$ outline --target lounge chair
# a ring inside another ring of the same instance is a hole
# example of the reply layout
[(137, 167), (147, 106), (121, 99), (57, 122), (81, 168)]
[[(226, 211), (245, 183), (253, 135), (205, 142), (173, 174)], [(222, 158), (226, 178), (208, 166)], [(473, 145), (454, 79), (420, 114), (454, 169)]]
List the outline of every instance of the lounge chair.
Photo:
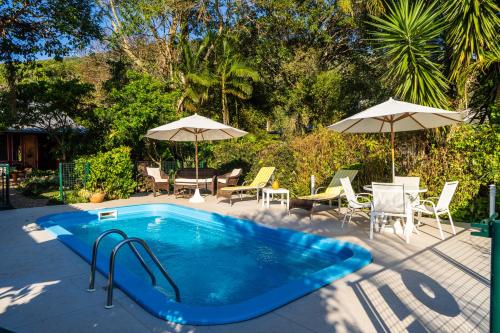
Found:
[(259, 190), (263, 188), (267, 185), (271, 178), (271, 177), (275, 170), (275, 167), (262, 167), (257, 174), (253, 181), (249, 185), (245, 185), (246, 181), (240, 186), (222, 187), (217, 193), (217, 197), (224, 197), (229, 199), (231, 206), (232, 204), (232, 196), (235, 192), (240, 194), (241, 199), (241, 192), (247, 191), (256, 190), (256, 197), (259, 202)]
[[(343, 178), (348, 177), (351, 182), (353, 181), (359, 170), (339, 169), (335, 174), (332, 179), (330, 183), (327, 187), (320, 187), (316, 189), (315, 194), (312, 195), (302, 196), (298, 198), (304, 200), (309, 200), (315, 202), (321, 202), (328, 201), (331, 207), (332, 200), (338, 199), (339, 203), (339, 209), (341, 206), (341, 196), (343, 193), (343, 188), (340, 179)], [(319, 193), (321, 189), (325, 189), (324, 192)]]

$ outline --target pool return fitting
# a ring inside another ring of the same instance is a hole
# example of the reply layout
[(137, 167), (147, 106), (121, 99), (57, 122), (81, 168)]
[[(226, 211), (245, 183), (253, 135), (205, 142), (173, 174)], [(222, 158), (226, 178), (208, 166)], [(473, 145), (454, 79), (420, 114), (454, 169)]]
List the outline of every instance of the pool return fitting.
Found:
[(88, 291), (91, 292), (95, 291), (95, 275), (97, 263), (97, 256), (99, 244), (104, 237), (111, 234), (117, 234), (123, 237), (123, 240), (115, 246), (111, 252), (109, 263), (109, 271), (107, 287), (107, 299), (105, 308), (113, 308), (113, 298), (114, 276), (116, 257), (117, 253), (124, 245), (128, 245), (139, 261), (141, 265), (149, 275), (153, 286), (156, 286), (156, 279), (152, 271), (150, 270), (145, 261), (133, 243), (139, 243), (148, 254), (162, 274), (166, 279), (174, 290), (176, 302), (180, 302), (181, 301), (179, 289), (173, 280), (169, 275), (158, 259), (144, 240), (136, 237), (128, 237), (126, 233), (118, 229), (110, 229), (100, 234), (94, 242), (93, 246), (91, 266), (90, 279)]

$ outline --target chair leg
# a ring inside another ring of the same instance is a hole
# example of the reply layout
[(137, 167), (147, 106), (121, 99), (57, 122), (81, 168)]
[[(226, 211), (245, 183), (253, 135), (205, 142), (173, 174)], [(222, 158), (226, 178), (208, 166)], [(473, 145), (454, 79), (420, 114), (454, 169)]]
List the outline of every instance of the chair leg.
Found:
[(350, 223), (355, 210), (353, 207), (350, 211), (348, 223), (349, 225)]
[(344, 217), (342, 223), (341, 228), (343, 228), (348, 214), (348, 213), (347, 211), (345, 215), (344, 213)]
[(449, 217), (449, 219), (451, 226), (453, 235), (456, 235), (456, 231), (454, 225), (452, 217), (450, 212), (449, 209), (447, 209), (447, 213)]
[(438, 227), (441, 239), (444, 240), (444, 237), (441, 224), (438, 214), (435, 212), (434, 212), (436, 219), (436, 220)]
[(375, 222), (375, 218), (373, 214), (370, 214), (370, 235), (369, 237), (371, 241), (373, 238), (373, 230)]

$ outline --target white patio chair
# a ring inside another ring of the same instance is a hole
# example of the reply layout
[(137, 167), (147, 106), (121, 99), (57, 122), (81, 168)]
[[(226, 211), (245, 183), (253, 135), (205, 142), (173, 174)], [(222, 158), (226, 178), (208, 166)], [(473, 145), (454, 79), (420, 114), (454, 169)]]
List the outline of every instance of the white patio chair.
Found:
[[(444, 237), (442, 229), (441, 222), (439, 216), (444, 214), (448, 215), (452, 230), (453, 235), (457, 234), (456, 233), (451, 214), (449, 210), (449, 205), (452, 199), (458, 185), (458, 181), (453, 181), (451, 182), (446, 182), (439, 198), (435, 197), (430, 197), (425, 200), (422, 200), (419, 205), (413, 207), (413, 212), (418, 212), (420, 218), (420, 214), (434, 215), (437, 223), (441, 239), (444, 240)], [(438, 199), (437, 203), (433, 203), (432, 199)]]
[(396, 217), (402, 220), (406, 219), (403, 232), (407, 244), (410, 242), (410, 236), (414, 228), (413, 226), (412, 211), (406, 196), (403, 184), (385, 183), (372, 183), (373, 196), (370, 215), (370, 239), (373, 239), (373, 231), (378, 218), (382, 218), (382, 227), (379, 228), (381, 231), (387, 222), (387, 217)]
[[(347, 200), (348, 207), (348, 212), (344, 216), (341, 227), (342, 229), (346, 220), (347, 216), (349, 216), (348, 224), (350, 223), (352, 216), (356, 210), (361, 210), (364, 208), (371, 208), (371, 194), (367, 193), (360, 193), (356, 194), (353, 189), (350, 181), (349, 177), (343, 177), (345, 178), (340, 178), (340, 182), (343, 188), (344, 193)], [(365, 202), (361, 202), (357, 199), (364, 198)]]
[(408, 195), (412, 206), (418, 205), (420, 202), (419, 192), (417, 191), (414, 192), (409, 190), (409, 189), (413, 188), (418, 189), (420, 185), (420, 177), (411, 177), (399, 176), (395, 176), (394, 179), (394, 183), (398, 184), (402, 184), (405, 186), (405, 190), (407, 194)]

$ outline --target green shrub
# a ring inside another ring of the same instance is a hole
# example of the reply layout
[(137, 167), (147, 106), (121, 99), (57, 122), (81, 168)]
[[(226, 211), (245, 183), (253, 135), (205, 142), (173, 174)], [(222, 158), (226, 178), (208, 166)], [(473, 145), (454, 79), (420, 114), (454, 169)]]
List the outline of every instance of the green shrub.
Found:
[(270, 135), (260, 133), (256, 135), (249, 134), (239, 139), (233, 140), (226, 140), (220, 141), (214, 144), (211, 150), (211, 154), (208, 158), (208, 166), (215, 168), (221, 173), (228, 172), (235, 168), (242, 168), (246, 174), (253, 166), (257, 157), (257, 153), (264, 149), (266, 146), (275, 142)]
[(85, 187), (89, 192), (103, 191), (109, 199), (124, 198), (128, 198), (134, 191), (137, 185), (134, 179), (134, 165), (130, 157), (131, 148), (127, 147), (119, 147), (107, 152), (101, 152), (95, 155), (82, 157), (75, 161), (75, 166), (77, 173), (83, 174), (85, 162), (90, 163), (90, 172)]
[(452, 127), (446, 138), (444, 143), (439, 146), (432, 146), (426, 154), (422, 154), (421, 158), (411, 171), (411, 175), (417, 175), (421, 177), (421, 181), (429, 190), (427, 194), (431, 196), (439, 196), (445, 181), (459, 180), (459, 185), (450, 207), (456, 219), (468, 221), (473, 218), (480, 218), (487, 217), (487, 201), (485, 197), (487, 193), (486, 186), (491, 183), (499, 183), (500, 177), (500, 127), (487, 125), (463, 125)]
[(33, 195), (35, 196), (48, 191), (54, 191), (58, 189), (59, 184), (56, 172), (51, 170), (45, 171), (35, 170), (19, 184), (19, 188), (24, 195)]

